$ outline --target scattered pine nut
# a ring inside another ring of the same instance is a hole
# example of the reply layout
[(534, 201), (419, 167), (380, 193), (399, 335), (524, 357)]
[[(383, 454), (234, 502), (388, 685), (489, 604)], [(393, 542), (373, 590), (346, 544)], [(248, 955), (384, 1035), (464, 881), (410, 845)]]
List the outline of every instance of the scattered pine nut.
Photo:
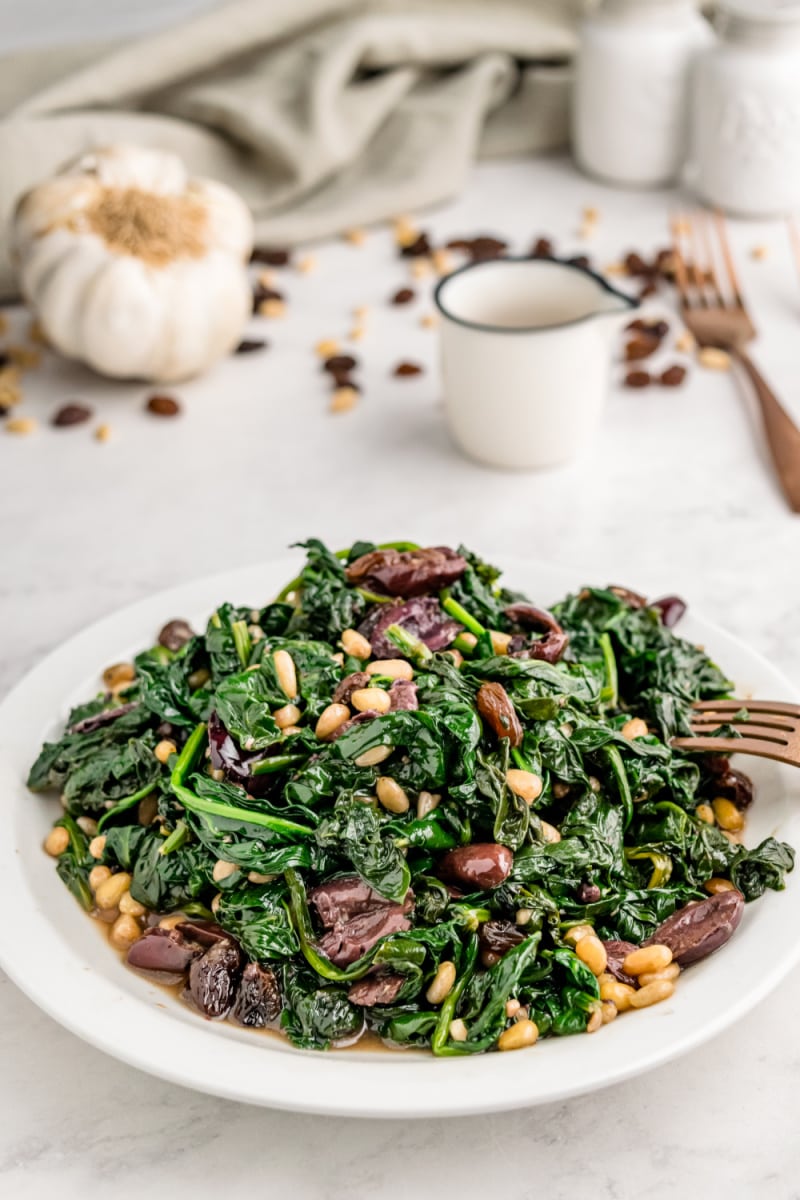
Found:
[(343, 234), (344, 240), (353, 245), (358, 246), (363, 245), (366, 240), (366, 232), (360, 228), (355, 228), (348, 230)]
[(336, 355), (340, 349), (339, 343), (336, 339), (328, 338), (319, 341), (314, 348), (317, 355), (324, 359)]
[(275, 273), (273, 271), (264, 269), (257, 276), (257, 283), (262, 287), (268, 290), (270, 290), (274, 288), (277, 282)]
[(36, 431), (37, 427), (37, 422), (34, 418), (26, 417), (16, 417), (8, 419), (5, 423), (5, 430), (9, 433), (21, 435), (27, 435)]
[(110, 425), (105, 423), (98, 426), (93, 435), (98, 442), (104, 443), (109, 441), (112, 435), (112, 430)]
[(424, 328), (434, 328), (438, 326), (439, 322), (439, 318), (437, 314), (433, 313), (429, 313), (423, 315), (420, 319), (420, 325)]
[(596, 223), (599, 219), (600, 215), (599, 210), (593, 206), (587, 206), (583, 208), (582, 215), (583, 223), (588, 224)]
[(358, 394), (357, 390), (351, 387), (345, 386), (344, 387), (336, 388), (332, 394), (329, 409), (333, 413), (339, 413), (349, 411), (355, 406), (358, 400)]
[(318, 265), (317, 259), (312, 255), (308, 255), (298, 260), (297, 269), (300, 273), (308, 274), (314, 271)]
[(348, 335), (348, 340), (353, 341), (358, 341), (362, 340), (366, 331), (363, 325), (359, 325), (352, 328)]
[(731, 355), (726, 351), (717, 347), (707, 346), (702, 348), (698, 351), (697, 358), (698, 362), (704, 367), (711, 370), (724, 371), (728, 371), (731, 366)]
[(281, 318), (285, 316), (286, 310), (286, 303), (281, 299), (269, 298), (259, 302), (257, 310), (258, 315), (268, 318)]
[(449, 273), (452, 269), (452, 258), (448, 251), (444, 249), (437, 249), (433, 251), (432, 258), (433, 267), (437, 274), (443, 275)]
[(433, 266), (430, 259), (424, 257), (420, 257), (414, 259), (411, 263), (411, 273), (414, 278), (422, 278), (429, 277), (433, 272)]
[(751, 257), (755, 260), (763, 260), (767, 258), (769, 253), (768, 246), (761, 244), (753, 247), (751, 251)]
[(369, 315), (370, 310), (367, 305), (362, 305), (354, 307), (353, 311), (353, 315), (357, 320), (362, 321)]
[(627, 268), (623, 262), (614, 262), (609, 264), (603, 269), (603, 274), (611, 276), (627, 276)]
[(694, 351), (696, 344), (695, 338), (688, 329), (682, 331), (675, 340), (675, 349), (680, 352), (686, 353), (690, 353)]

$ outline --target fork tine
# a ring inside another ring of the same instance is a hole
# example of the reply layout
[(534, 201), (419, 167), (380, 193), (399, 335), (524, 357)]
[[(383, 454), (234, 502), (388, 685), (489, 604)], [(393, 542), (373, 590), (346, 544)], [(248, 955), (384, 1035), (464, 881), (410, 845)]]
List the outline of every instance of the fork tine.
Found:
[(690, 285), (687, 269), (680, 243), (681, 239), (680, 218), (676, 216), (671, 221), (671, 227), (675, 268), (675, 279), (682, 305), (686, 308), (691, 308)]
[(707, 282), (713, 293), (717, 304), (721, 307), (726, 307), (726, 301), (721, 290), (717, 273), (715, 269), (713, 245), (710, 228), (711, 220), (707, 213), (703, 212), (698, 215), (698, 222), (709, 266), (708, 271)]
[(693, 711), (700, 713), (710, 711), (726, 714), (732, 714), (745, 709), (750, 716), (756, 714), (777, 714), (800, 719), (800, 705), (795, 703), (758, 700), (743, 700), (735, 699), (697, 701), (692, 706)]
[[(784, 745), (788, 745), (788, 738), (794, 732), (792, 728), (787, 728), (779, 726), (768, 726), (743, 722), (736, 723), (734, 727), (741, 733), (742, 737), (750, 736), (756, 740)], [(714, 723), (696, 724), (693, 720), (691, 729), (699, 735), (709, 735), (718, 725)]]
[(697, 221), (692, 222), (691, 217), (687, 215), (686, 219), (688, 226), (688, 239), (691, 250), (691, 258), (689, 266), (690, 275), (694, 277), (694, 284), (698, 294), (700, 305), (705, 308), (709, 307), (709, 302), (705, 292), (706, 280), (705, 270), (702, 265), (702, 257), (700, 244), (697, 232)]
[(719, 209), (715, 208), (713, 212), (714, 220), (722, 252), (723, 258), (736, 305), (742, 313), (746, 311), (739, 284), (737, 274), (729, 244), (724, 217)]
[(790, 763), (795, 762), (786, 746), (764, 741), (760, 739), (740, 738), (693, 737), (672, 739), (672, 747), (693, 752), (706, 753), (750, 754)]

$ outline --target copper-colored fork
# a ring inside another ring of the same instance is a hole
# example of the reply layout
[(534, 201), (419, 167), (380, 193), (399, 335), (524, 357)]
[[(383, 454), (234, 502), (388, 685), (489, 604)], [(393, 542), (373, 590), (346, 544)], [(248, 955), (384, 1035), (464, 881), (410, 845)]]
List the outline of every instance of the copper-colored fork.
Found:
[(681, 300), (681, 312), (686, 325), (701, 346), (727, 350), (750, 378), (760, 405), (767, 440), (782, 489), (793, 511), (800, 512), (800, 432), (744, 348), (757, 334), (744, 304), (721, 213), (696, 212), (690, 216), (679, 216), (672, 222), (676, 281)]
[[(693, 706), (692, 728), (694, 736), (673, 739), (672, 744), (676, 748), (692, 751), (727, 754), (740, 753), (769, 758), (800, 767), (800, 704), (756, 700), (752, 701), (734, 699), (696, 702)], [(737, 737), (710, 736), (714, 730), (725, 724), (733, 725), (741, 736)]]

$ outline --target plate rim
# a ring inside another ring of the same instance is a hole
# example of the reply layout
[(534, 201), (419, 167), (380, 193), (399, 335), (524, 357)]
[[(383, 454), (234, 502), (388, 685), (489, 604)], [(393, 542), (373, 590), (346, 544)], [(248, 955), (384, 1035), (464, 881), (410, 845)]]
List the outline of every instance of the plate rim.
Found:
[[(32, 920), (46, 929), (49, 942), (59, 943), (69, 993), (87, 991), (118, 1001), (102, 1011), (69, 1009), (60, 990), (52, 991), (35, 957), (27, 954), (15, 922), (0, 938), (0, 968), (39, 1008), (80, 1038), (129, 1065), (176, 1084), (232, 1100), (297, 1112), (353, 1117), (420, 1118), (490, 1113), (555, 1102), (621, 1083), (684, 1054), (716, 1036), (763, 1000), (800, 959), (800, 941), (786, 949), (736, 1000), (730, 1000), (714, 1018), (683, 1035), (676, 1044), (654, 1038), (652, 1045), (629, 1058), (619, 1054), (617, 1065), (600, 1079), (566, 1075), (537, 1095), (535, 1061), (525, 1070), (527, 1056), (493, 1055), (443, 1061), (421, 1052), (379, 1053), (391, 1067), (393, 1089), (381, 1089), (384, 1073), (374, 1071), (375, 1055), (295, 1050), (277, 1039), (268, 1043), (273, 1055), (251, 1032), (233, 1031), (232, 1036), (214, 1037), (203, 1021), (171, 999), (167, 1011), (143, 1005), (143, 997), (122, 983), (130, 973), (110, 950), (111, 959), (123, 974), (118, 984), (82, 961), (72, 945), (53, 925), (34, 897)], [(274, 558), (202, 576), (147, 595), (96, 620), (56, 646), (16, 683), (0, 703), (0, 773), (8, 776), (17, 793), (25, 788), (16, 768), (9, 766), (4, 730), (18, 722), (18, 713), (46, 684), (56, 666), (68, 675), (90, 645), (129, 625), (146, 624), (151, 610), (161, 608), (162, 623), (173, 600), (185, 609), (193, 604), (184, 597), (217, 589), (220, 603), (225, 594), (251, 587), (260, 577), (269, 580), (285, 570), (287, 579), (301, 557)], [(709, 638), (741, 653), (761, 672), (773, 677), (786, 699), (800, 700), (800, 691), (764, 655), (694, 610), (691, 617)], [(583, 575), (577, 569), (540, 560), (502, 555), (504, 577), (519, 571), (532, 579), (541, 574), (543, 590)], [(16, 847), (13, 838), (0, 846), (0, 903), (13, 901), (14, 886), (29, 889), (21, 861), (31, 844)], [(140, 1043), (120, 1035), (119, 1019), (133, 1014), (145, 1031)], [(273, 1070), (235, 1073), (256, 1051)], [(654, 1018), (670, 1015), (671, 1010), (636, 1014), (644, 1027), (656, 1028)], [(555, 1059), (571, 1038), (545, 1043)], [(780, 901), (799, 889), (791, 888), (758, 902)], [(199, 1056), (180, 1056), (199, 1045)], [(69, 702), (67, 690), (60, 700), (62, 711)], [(86, 918), (75, 904), (75, 914), (82, 923)], [(305, 1091), (311, 1080), (321, 1091)]]

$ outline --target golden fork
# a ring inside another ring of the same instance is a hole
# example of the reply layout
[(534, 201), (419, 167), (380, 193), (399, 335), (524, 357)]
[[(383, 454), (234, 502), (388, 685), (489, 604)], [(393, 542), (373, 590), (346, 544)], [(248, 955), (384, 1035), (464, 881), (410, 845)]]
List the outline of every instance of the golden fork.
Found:
[[(726, 754), (740, 753), (769, 758), (795, 766), (800, 766), (800, 705), (791, 703), (732, 699), (696, 702), (693, 706), (692, 728), (694, 736), (672, 739), (673, 747), (690, 751)], [(741, 737), (708, 736), (722, 724), (732, 724)]]
[[(672, 223), (676, 283), (681, 299), (681, 314), (686, 325), (702, 347), (714, 347), (727, 351), (750, 378), (760, 405), (766, 437), (781, 486), (793, 512), (800, 512), (800, 432), (756, 367), (745, 348), (757, 333), (744, 305), (722, 215), (715, 213), (697, 212), (693, 217), (678, 215)], [(715, 264), (721, 261), (722, 271)]]

